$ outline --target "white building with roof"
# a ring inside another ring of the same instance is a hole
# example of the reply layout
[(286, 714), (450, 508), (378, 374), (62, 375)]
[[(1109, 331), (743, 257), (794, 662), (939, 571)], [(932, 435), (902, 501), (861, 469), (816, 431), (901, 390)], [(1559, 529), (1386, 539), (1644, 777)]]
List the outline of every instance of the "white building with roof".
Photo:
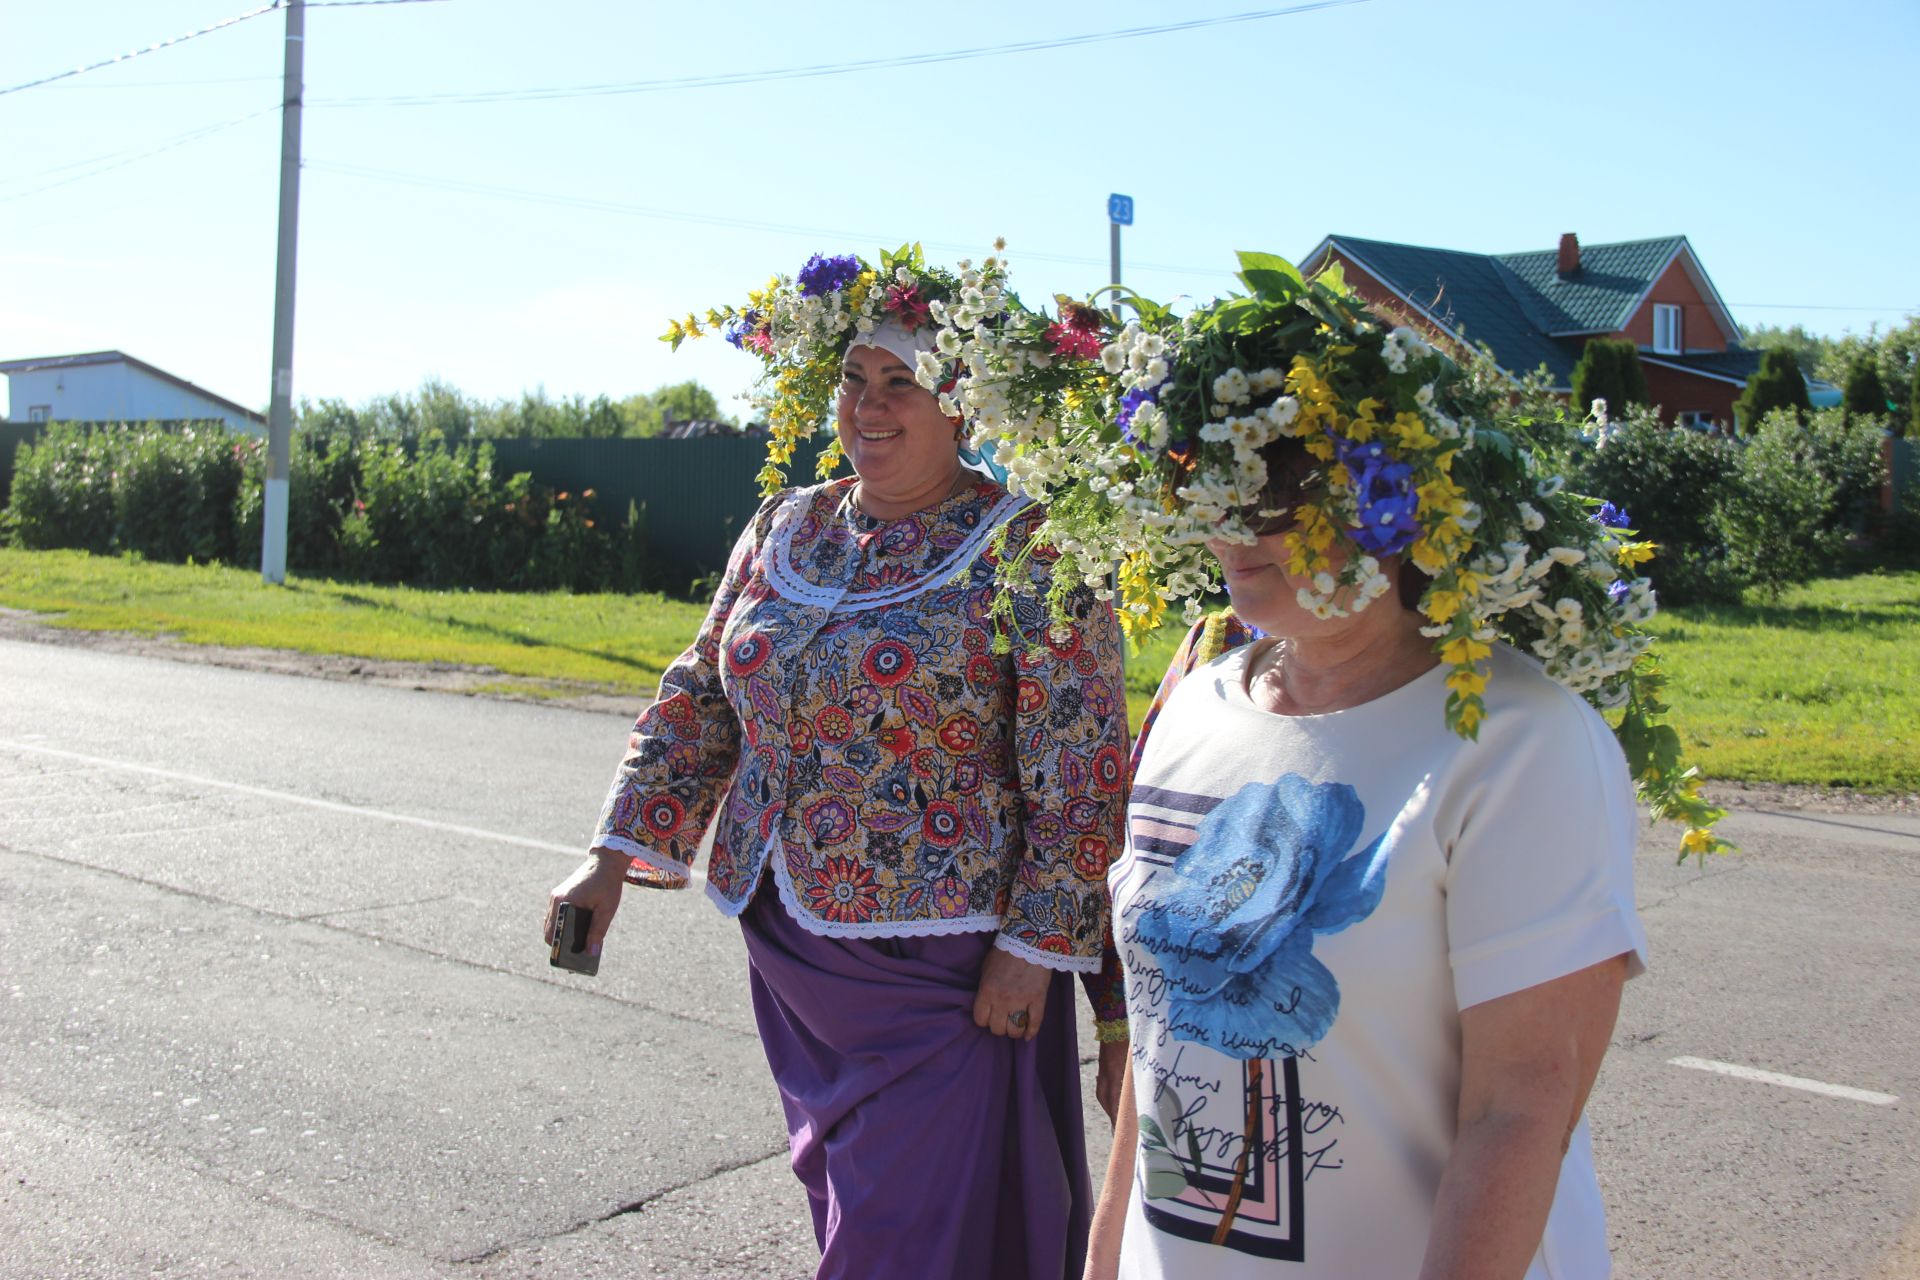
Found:
[(218, 420), (237, 431), (263, 435), (267, 423), (264, 415), (118, 350), (2, 361), (0, 371), (8, 382), (8, 422), (95, 421)]

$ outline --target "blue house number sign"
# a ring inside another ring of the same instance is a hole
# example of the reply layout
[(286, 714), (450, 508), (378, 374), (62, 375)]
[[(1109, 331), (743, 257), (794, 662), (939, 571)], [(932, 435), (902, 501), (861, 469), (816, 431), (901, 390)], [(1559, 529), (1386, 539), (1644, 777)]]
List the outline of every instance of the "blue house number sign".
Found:
[(1120, 225), (1132, 225), (1134, 220), (1134, 202), (1131, 196), (1119, 194), (1109, 194), (1108, 209), (1111, 222)]

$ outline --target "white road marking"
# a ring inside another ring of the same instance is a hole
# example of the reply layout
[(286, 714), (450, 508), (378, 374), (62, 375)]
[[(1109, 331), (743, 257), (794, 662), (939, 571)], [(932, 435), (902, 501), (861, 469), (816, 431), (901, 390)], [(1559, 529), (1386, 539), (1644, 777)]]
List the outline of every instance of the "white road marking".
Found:
[(565, 854), (584, 854), (584, 846), (554, 843), (362, 806), (324, 800), (281, 791), (104, 758), (12, 740), (0, 739), (0, 748), (59, 758), (99, 767), (133, 772), (199, 786), (210, 787), (328, 811), (376, 819), (469, 837)]
[(1882, 1106), (1890, 1105), (1899, 1101), (1898, 1096), (1767, 1071), (1741, 1065), (1683, 1055), (1668, 1061), (1672, 1065), (1839, 1098)]

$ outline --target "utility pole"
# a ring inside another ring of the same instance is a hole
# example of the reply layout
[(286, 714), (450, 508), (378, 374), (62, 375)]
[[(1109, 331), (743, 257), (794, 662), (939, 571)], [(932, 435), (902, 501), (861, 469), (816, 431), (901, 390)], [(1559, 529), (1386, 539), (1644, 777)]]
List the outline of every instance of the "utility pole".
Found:
[(303, 70), (305, 0), (289, 0), (287, 7), (277, 261), (272, 359), (273, 381), (268, 420), (268, 449), (264, 491), (261, 572), (265, 584), (283, 585), (286, 573), (291, 430), (292, 373)]

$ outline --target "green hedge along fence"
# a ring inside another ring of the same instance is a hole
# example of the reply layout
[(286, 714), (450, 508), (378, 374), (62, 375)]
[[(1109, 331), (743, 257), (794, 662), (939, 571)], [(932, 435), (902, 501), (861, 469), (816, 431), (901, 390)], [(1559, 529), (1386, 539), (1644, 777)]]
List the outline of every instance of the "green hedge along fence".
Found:
[[(662, 590), (681, 592), (722, 567), (733, 539), (759, 503), (753, 479), (764, 458), (764, 442), (750, 439), (507, 440), (450, 446), (438, 440), (358, 439), (301, 434), (295, 437), (289, 493), (289, 565), (298, 572), (435, 586), (503, 589)], [(0, 447), (18, 445), (5, 519), (12, 540), (30, 548), (74, 547), (101, 552), (135, 552), (154, 559), (258, 565), (264, 443), (203, 423), (157, 425), (57, 424), (0, 434)], [(795, 476), (811, 473), (810, 455), (796, 460)]]
[[(290, 490), (289, 563), (297, 572), (436, 586), (502, 589), (665, 590), (680, 593), (723, 566), (730, 543), (758, 503), (753, 481), (765, 444), (755, 439), (506, 439), (466, 444), (304, 432), (296, 435)], [(1774, 592), (1829, 563), (1850, 535), (1866, 533), (1895, 551), (1915, 551), (1911, 440), (1887, 440), (1876, 420), (1833, 410), (1772, 416), (1740, 442), (1667, 427), (1637, 409), (1616, 424), (1600, 448), (1568, 429), (1562, 467), (1572, 487), (1625, 506), (1642, 535), (1662, 545), (1651, 572), (1667, 603), (1735, 599), (1750, 585)], [(136, 552), (154, 559), (259, 564), (262, 442), (213, 424), (8, 426), (0, 430), (0, 452), (26, 438), (5, 520), (12, 539), (24, 546)], [(1890, 446), (1892, 478), (1907, 510), (1884, 513), (1878, 502)], [(813, 457), (802, 456), (789, 471), (798, 481), (812, 475)]]

